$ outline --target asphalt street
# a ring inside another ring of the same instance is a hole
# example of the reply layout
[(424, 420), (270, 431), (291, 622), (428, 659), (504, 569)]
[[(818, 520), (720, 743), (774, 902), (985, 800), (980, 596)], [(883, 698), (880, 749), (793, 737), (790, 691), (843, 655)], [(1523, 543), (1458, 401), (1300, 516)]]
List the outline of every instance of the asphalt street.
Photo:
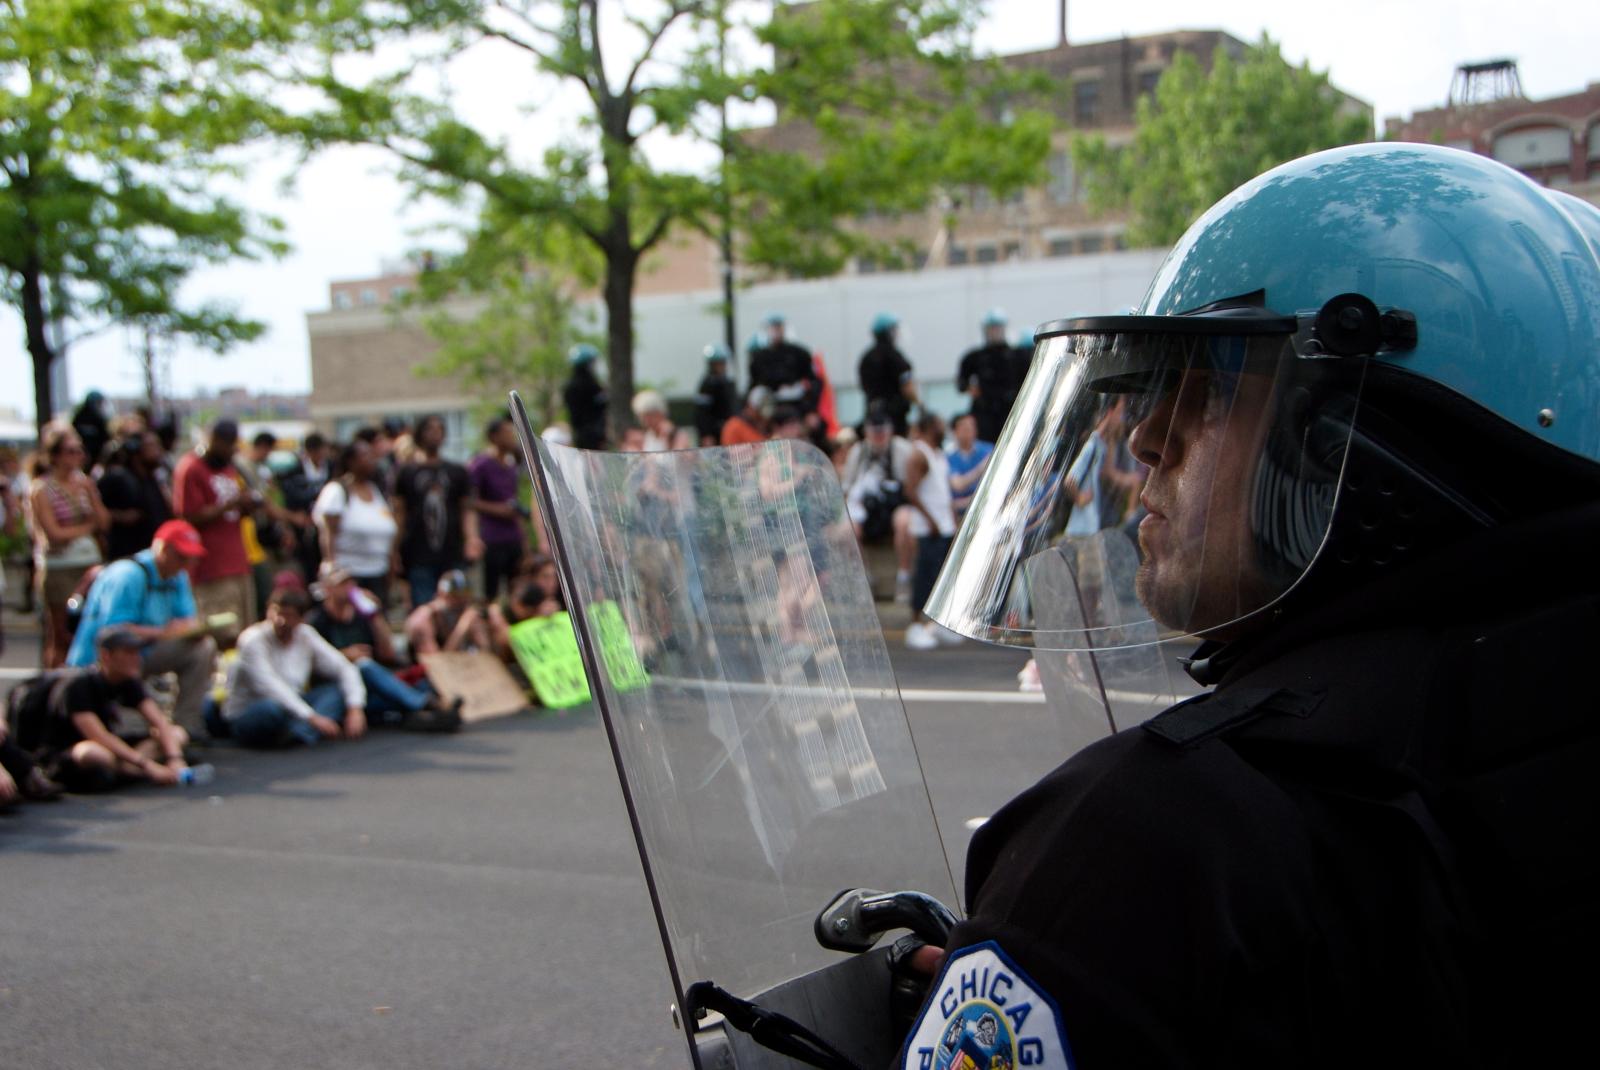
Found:
[[(622, 1067), (687, 1066), (683, 1043), (669, 1020), (670, 992), (662, 952), (604, 734), (591, 709), (487, 721), (451, 738), (391, 734), (286, 753), (246, 753), (225, 745), (207, 748), (218, 778), (201, 789), (147, 789), (29, 806), (0, 821), (0, 1015), (9, 1067), (428, 1068), (577, 1064)], [(957, 886), (971, 827), (1055, 763), (1074, 745), (1039, 700), (1015, 692), (1021, 655), (969, 645), (933, 653), (894, 652), (894, 662)], [(37, 656), (15, 635), (4, 662), (16, 671)]]

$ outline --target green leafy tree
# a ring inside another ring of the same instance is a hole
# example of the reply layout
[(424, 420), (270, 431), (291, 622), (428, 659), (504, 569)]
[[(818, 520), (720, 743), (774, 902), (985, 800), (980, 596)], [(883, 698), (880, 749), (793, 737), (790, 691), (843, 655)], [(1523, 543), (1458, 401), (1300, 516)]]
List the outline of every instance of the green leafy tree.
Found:
[(1103, 136), (1077, 137), (1073, 143), (1074, 158), (1087, 183), (1091, 206), (1132, 212), (1127, 239), (1133, 245), (1156, 246), (1174, 243), (1200, 214), (1233, 189), (1278, 164), (1318, 150), (1372, 139), (1371, 109), (1335, 91), (1325, 74), (1288, 64), (1273, 40), (1265, 36), (1238, 62), (1219, 47), (1208, 73), (1192, 55), (1180, 52), (1159, 81), (1155, 93), (1140, 100), (1132, 144), (1111, 146)]
[(54, 324), (82, 335), (119, 323), (168, 337), (181, 337), (219, 352), (266, 329), (225, 304), (181, 305), (176, 290), (197, 265), (279, 253), (278, 226), (210, 189), (225, 167), (219, 154), (267, 129), (260, 97), (239, 91), (239, 79), (248, 76), (240, 57), (257, 47), (211, 6), (170, 0), (13, 0), (0, 5), (0, 294), (21, 313), (33, 368), (36, 418), (41, 426), (53, 413), (49, 371), (68, 340), (50, 329)]
[(574, 343), (597, 341), (578, 310), (573, 294), (587, 282), (592, 282), (596, 267), (586, 249), (570, 247), (568, 236), (530, 221), (509, 219), (491, 204), (466, 242), (464, 252), (422, 272), (415, 295), (403, 303), (398, 313), (420, 315), (423, 328), (440, 344), (436, 358), (415, 369), (419, 375), (451, 378), (485, 401), (483, 415), (503, 408), (507, 393), (514, 388), (522, 394), (537, 424), (563, 419), (561, 387), (569, 372), (568, 353)]
[[(1001, 115), (1000, 87), (971, 82), (970, 33), (978, 6), (975, 0), (820, 0), (794, 13), (764, 4), (739, 5), (756, 13), (739, 24), (759, 49), (776, 49), (778, 64), (739, 66), (727, 58), (730, 5), (717, 0), (659, 0), (616, 4), (617, 19), (602, 19), (600, 0), (353, 0), (332, 6), (310, 0), (254, 0), (263, 21), (277, 28), (305, 25), (316, 64), (302, 56), (289, 75), (320, 100), (288, 127), (311, 149), (330, 143), (365, 143), (390, 149), (412, 191), (562, 228), (597, 259), (605, 321), (612, 429), (625, 425), (635, 384), (633, 298), (642, 258), (679, 227), (722, 236), (731, 261), (731, 233), (739, 232), (745, 259), (808, 275), (832, 270), (867, 241), (839, 221), (868, 207), (904, 209), (922, 203), (937, 184), (957, 179), (1004, 187), (1029, 168), (1040, 170), (1048, 147), (1048, 125), (1033, 113)], [(584, 110), (581, 123), (537, 160), (526, 160), (434, 93), (425, 76), (474, 47), (512, 48), (526, 58), (526, 84), (507, 91), (542, 101), (557, 87), (576, 88)], [(727, 105), (764, 102), (817, 132), (809, 152), (781, 153), (722, 122)], [(348, 55), (398, 41), (405, 55), (391, 70), (360, 79), (349, 76)], [(707, 165), (683, 148), (698, 137), (726, 149), (722, 162)]]

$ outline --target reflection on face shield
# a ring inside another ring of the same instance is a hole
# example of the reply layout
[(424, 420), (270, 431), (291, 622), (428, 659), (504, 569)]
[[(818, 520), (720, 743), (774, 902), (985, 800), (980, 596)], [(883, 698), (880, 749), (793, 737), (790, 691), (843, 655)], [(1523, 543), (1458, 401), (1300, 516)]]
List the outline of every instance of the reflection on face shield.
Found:
[[(941, 623), (978, 638), (1046, 650), (1101, 649), (1157, 640), (1138, 624), (1153, 621), (1163, 629), (1228, 638), (1242, 621), (1275, 602), (1299, 580), (1326, 538), (1360, 376), (1354, 363), (1303, 358), (1288, 331), (1256, 334), (1174, 329), (1046, 334), (930, 604)], [(1122, 539), (1137, 565), (1122, 571), (1127, 589), (1103, 590), (1111, 537)], [(1076, 606), (1058, 606), (1062, 591), (1075, 592)], [(1142, 507), (1146, 514), (1135, 530), (1128, 524)]]
[(1159, 624), (1186, 632), (1214, 631), (1270, 601), (1252, 527), (1252, 490), (1273, 407), (1275, 376), (1264, 369), (1199, 360), (1182, 370), (1168, 368), (1160, 377), (1161, 388), (1138, 395), (1141, 405), (1129, 441), (1131, 451), (1149, 470), (1140, 498), (1148, 512), (1137, 529), (1141, 563), (1136, 580), (1137, 597)]

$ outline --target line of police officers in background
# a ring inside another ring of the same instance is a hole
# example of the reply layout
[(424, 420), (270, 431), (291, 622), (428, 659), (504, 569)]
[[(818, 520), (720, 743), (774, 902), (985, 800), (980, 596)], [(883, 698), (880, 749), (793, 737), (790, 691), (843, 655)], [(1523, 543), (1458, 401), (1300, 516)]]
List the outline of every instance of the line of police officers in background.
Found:
[[(747, 348), (748, 390), (764, 387), (773, 404), (795, 408), (802, 414), (811, 439), (825, 447), (832, 402), (821, 357), (787, 336), (786, 316), (775, 312), (766, 317), (763, 330), (751, 336)], [(1012, 342), (1007, 335), (1008, 321), (1002, 309), (990, 309), (980, 321), (981, 343), (961, 354), (955, 375), (957, 391), (970, 398), (970, 410), (977, 418), (979, 440), (996, 442), (1031, 361), (1033, 342), (1031, 329)], [(913, 366), (898, 344), (900, 321), (893, 313), (878, 313), (871, 325), (872, 342), (858, 360), (858, 380), (863, 396), (863, 411), (886, 411), (893, 417), (896, 435), (907, 435), (912, 407), (921, 403)], [(587, 449), (606, 449), (607, 388), (595, 371), (600, 353), (593, 345), (579, 344), (570, 351), (571, 373), (562, 391), (576, 447)], [(743, 407), (743, 397), (733, 376), (732, 356), (723, 344), (705, 346), (705, 372), (694, 393), (696, 434), (700, 445), (718, 445), (723, 425)]]

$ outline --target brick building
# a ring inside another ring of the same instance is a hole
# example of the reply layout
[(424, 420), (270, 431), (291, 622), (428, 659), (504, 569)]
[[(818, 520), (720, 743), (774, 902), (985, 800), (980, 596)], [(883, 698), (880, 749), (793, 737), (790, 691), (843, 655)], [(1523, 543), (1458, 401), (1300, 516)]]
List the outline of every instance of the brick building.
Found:
[[(1389, 118), (1384, 126), (1386, 139), (1440, 144), (1486, 155), (1518, 169), (1537, 181), (1600, 204), (1600, 82), (1593, 82), (1580, 92), (1534, 100), (1523, 97), (1514, 63), (1506, 59), (1487, 63), (1463, 65), (1458, 71), (1450, 102), (1442, 107), (1415, 112), (1409, 119)], [(1495, 75), (1498, 95), (1483, 100), (1469, 90), (1473, 82)]]

